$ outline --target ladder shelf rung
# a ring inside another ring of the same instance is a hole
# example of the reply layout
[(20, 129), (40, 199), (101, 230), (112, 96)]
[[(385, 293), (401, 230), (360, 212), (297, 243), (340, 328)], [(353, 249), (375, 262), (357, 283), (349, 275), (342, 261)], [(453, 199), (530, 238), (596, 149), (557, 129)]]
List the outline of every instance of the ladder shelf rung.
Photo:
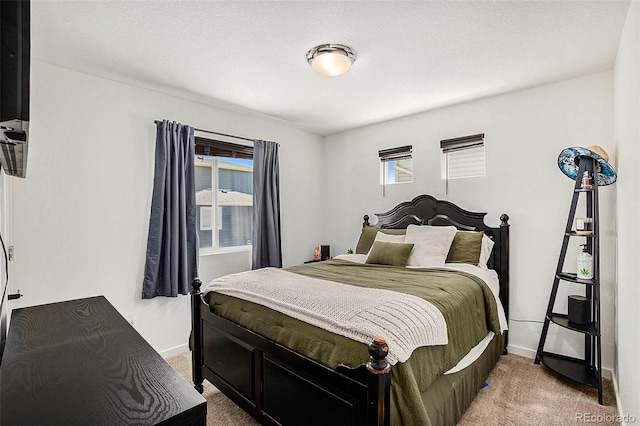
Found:
[(599, 388), (600, 376), (595, 367), (588, 364), (583, 360), (569, 357), (563, 355), (546, 352), (541, 352), (537, 356), (541, 363), (551, 370), (567, 378), (594, 388)]
[(566, 314), (551, 313), (547, 315), (547, 318), (553, 323), (557, 325), (574, 331), (596, 336), (599, 334), (597, 329), (595, 323), (591, 322), (590, 324), (584, 325), (577, 324), (570, 322)]
[(594, 279), (584, 279), (578, 278), (576, 273), (563, 272), (556, 274), (556, 278), (562, 280), (580, 284), (589, 285), (598, 285), (598, 281)]
[(592, 232), (593, 233), (586, 234), (582, 234), (576, 232), (576, 231), (572, 231), (570, 232), (566, 232), (565, 235), (571, 237), (581, 237), (592, 238), (596, 237), (596, 234)]

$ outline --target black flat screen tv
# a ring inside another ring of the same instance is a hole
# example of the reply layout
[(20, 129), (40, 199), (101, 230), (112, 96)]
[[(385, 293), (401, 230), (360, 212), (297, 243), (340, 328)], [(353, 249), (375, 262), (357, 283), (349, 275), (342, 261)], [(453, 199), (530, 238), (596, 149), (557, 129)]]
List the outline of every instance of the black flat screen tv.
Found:
[[(5, 174), (24, 178), (26, 167), (28, 131), (29, 125), (30, 48), (30, 0), (19, 1), (13, 0), (0, 0), (0, 164)], [(6, 274), (2, 273), (0, 279), (0, 364), (6, 338), (6, 331), (8, 315), (7, 286)], [(4, 271), (6, 259), (0, 261), (1, 270)]]
[(0, 0), (0, 163), (5, 173), (12, 176), (25, 177), (27, 153), (27, 144), (29, 124), (30, 48), (30, 0)]

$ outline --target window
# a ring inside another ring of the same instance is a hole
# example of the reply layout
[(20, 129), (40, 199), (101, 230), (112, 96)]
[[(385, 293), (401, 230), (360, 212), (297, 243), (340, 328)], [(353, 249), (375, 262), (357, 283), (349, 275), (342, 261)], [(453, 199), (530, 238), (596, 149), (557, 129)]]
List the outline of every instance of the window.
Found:
[(446, 180), (463, 178), (480, 177), (486, 175), (485, 164), (484, 133), (451, 139), (443, 140), (440, 143), (442, 152), (441, 159), (441, 171), (442, 179)]
[(413, 182), (412, 145), (382, 150), (379, 151), (379, 156), (381, 163), (381, 185), (409, 182)]
[(195, 184), (197, 211), (197, 225), (200, 249), (236, 247), (251, 245), (253, 218), (253, 147), (196, 137), (195, 174)]

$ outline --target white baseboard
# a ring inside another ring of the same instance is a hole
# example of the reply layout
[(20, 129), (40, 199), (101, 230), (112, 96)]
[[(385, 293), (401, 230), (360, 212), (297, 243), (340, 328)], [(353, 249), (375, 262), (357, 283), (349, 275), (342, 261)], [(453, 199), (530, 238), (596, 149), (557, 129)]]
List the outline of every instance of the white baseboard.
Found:
[[(621, 399), (618, 386), (618, 381), (616, 375), (614, 371), (612, 380), (613, 382), (617, 405), (617, 409), (619, 416), (620, 426), (631, 426), (632, 423), (636, 423), (637, 417), (632, 415), (628, 415), (624, 410), (621, 404)], [(629, 420), (629, 422), (626, 421)]]
[[(532, 359), (533, 360), (536, 356), (536, 350), (521, 347), (509, 344), (508, 347), (508, 352), (517, 355)], [(602, 376), (607, 379), (612, 380), (612, 369), (604, 367), (602, 369)]]
[[(617, 377), (616, 377), (615, 373), (611, 373), (613, 374), (612, 379), (614, 387), (614, 391), (616, 399), (616, 402), (618, 414), (622, 415), (623, 411), (623, 409), (621, 405), (621, 399), (619, 393)], [(621, 415), (620, 422), (620, 426), (628, 426), (625, 420)]]
[(188, 352), (189, 350), (188, 344), (184, 344), (159, 352), (159, 354), (165, 359), (173, 356), (181, 354), (185, 352)]
[(508, 346), (508, 352), (517, 355), (532, 359), (535, 359), (536, 354), (535, 350), (528, 349), (510, 344)]

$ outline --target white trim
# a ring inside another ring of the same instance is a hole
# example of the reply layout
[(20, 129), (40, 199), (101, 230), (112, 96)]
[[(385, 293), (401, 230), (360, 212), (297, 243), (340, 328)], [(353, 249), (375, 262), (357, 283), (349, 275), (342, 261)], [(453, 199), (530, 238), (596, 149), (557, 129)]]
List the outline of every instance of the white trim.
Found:
[(532, 359), (535, 359), (536, 353), (536, 351), (529, 349), (509, 344), (507, 348), (509, 353), (510, 353)]
[(212, 247), (217, 247), (219, 244), (219, 235), (217, 231), (221, 228), (221, 209), (219, 209), (219, 182), (218, 169), (219, 157), (212, 157), (212, 174), (211, 172), (212, 194), (211, 229), (212, 243)]
[(616, 402), (618, 414), (622, 415), (621, 416), (620, 421), (620, 426), (627, 426), (627, 424), (624, 420), (623, 415), (622, 417), (623, 412), (623, 408), (621, 404), (621, 399), (619, 391), (618, 384), (617, 376), (613, 370), (612, 375), (612, 379), (614, 387), (614, 393), (616, 398)]
[(234, 253), (247, 251), (248, 252), (252, 250), (252, 245), (243, 245), (245, 246), (223, 247), (200, 248), (199, 252), (199, 256), (206, 256), (222, 254), (230, 253)]
[[(633, 415), (628, 414), (628, 412), (625, 412), (621, 404), (621, 399), (618, 384), (617, 376), (614, 369), (612, 372), (612, 379), (614, 387), (614, 392), (616, 399), (616, 406), (619, 416), (620, 426), (631, 426), (631, 423), (636, 423), (638, 418)], [(629, 419), (630, 423), (626, 423), (625, 419)]]
[(165, 359), (173, 356), (182, 354), (186, 352), (189, 352), (189, 348), (188, 344), (184, 344), (159, 352), (159, 354)]

